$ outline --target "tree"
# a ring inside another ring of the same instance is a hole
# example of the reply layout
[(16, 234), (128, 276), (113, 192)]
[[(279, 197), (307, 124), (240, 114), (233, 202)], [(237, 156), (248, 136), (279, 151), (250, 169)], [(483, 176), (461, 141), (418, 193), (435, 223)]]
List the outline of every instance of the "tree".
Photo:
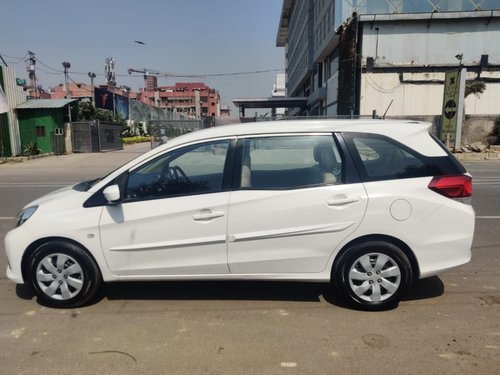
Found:
[(87, 101), (81, 101), (78, 105), (78, 115), (77, 117), (78, 121), (89, 121), (98, 120), (122, 125), (126, 125), (125, 120), (118, 115), (108, 111), (100, 109), (96, 109), (92, 103)]
[[(469, 95), (473, 94), (478, 96), (484, 92), (486, 88), (486, 84), (482, 81), (476, 78), (476, 79), (466, 82), (464, 93), (464, 99), (468, 97)], [(465, 112), (465, 104), (464, 102), (463, 113), (463, 124), (462, 141), (468, 142), (469, 133), (469, 129), (470, 125), (465, 121), (466, 117)]]
[(474, 79), (474, 80), (466, 82), (465, 93), (465, 98), (467, 97), (471, 94), (478, 95), (482, 94), (485, 90), (486, 88), (486, 84), (478, 79)]
[(78, 115), (77, 117), (78, 121), (91, 121), (96, 119), (96, 110), (92, 103), (88, 102), (80, 101), (78, 105)]

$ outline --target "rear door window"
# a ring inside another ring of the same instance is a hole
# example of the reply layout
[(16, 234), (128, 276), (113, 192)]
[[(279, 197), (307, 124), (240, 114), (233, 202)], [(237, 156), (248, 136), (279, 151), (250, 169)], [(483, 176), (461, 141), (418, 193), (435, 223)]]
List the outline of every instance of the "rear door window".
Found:
[(333, 184), (341, 183), (342, 177), (342, 159), (332, 135), (308, 135), (306, 136), (278, 136), (241, 139), (239, 145), (241, 156), (241, 172), (240, 185), (242, 189), (262, 190), (273, 189), (295, 189), (318, 185)]
[(364, 180), (372, 181), (411, 178), (451, 174), (464, 173), (449, 156), (437, 157), (427, 157), (404, 145), (391, 138), (379, 135), (362, 133), (344, 133), (343, 136), (353, 156), (357, 161), (358, 169)]
[(414, 155), (389, 140), (366, 137), (354, 137), (353, 142), (365, 168), (366, 173), (368, 177), (377, 179), (382, 178), (401, 178), (416, 177), (420, 176), (425, 168), (425, 163)]

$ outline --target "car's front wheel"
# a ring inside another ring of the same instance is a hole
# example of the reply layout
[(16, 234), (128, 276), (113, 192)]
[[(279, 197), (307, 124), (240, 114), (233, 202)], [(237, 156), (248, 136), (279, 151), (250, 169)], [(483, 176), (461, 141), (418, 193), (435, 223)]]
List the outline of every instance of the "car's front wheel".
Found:
[(78, 307), (89, 301), (98, 290), (101, 284), (101, 275), (98, 267), (94, 260), (80, 247), (72, 243), (61, 241), (53, 241), (42, 244), (32, 253), (28, 261), (29, 278), (39, 300), (44, 305), (55, 307)]
[(362, 309), (371, 310), (381, 310), (396, 306), (411, 284), (412, 276), (412, 268), (407, 256), (400, 248), (390, 243), (379, 241), (369, 241), (351, 247), (341, 254), (333, 269), (332, 280), (335, 288), (348, 303)]

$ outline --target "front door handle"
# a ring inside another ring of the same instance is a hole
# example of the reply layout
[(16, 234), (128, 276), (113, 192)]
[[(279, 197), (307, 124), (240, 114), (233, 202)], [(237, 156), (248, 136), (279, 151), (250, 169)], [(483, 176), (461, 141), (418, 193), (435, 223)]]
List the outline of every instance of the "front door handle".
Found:
[(341, 196), (335, 197), (331, 199), (327, 200), (327, 202), (326, 202), (328, 206), (342, 206), (360, 201), (360, 197), (351, 196), (347, 195), (343, 195)]
[(223, 217), (224, 216), (224, 212), (220, 211), (206, 210), (202, 210), (197, 213), (193, 215), (193, 220), (198, 221), (208, 221), (219, 217)]

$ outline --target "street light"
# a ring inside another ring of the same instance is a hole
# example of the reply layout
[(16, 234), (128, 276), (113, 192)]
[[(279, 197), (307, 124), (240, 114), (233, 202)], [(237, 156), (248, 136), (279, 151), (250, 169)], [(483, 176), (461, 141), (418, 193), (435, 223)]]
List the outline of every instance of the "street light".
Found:
[(65, 61), (65, 62), (62, 63), (63, 69), (64, 67), (65, 83), (65, 87), (66, 93), (65, 98), (71, 97), (70, 90), (69, 92), (68, 77), (68, 69), (71, 68), (71, 64), (70, 63)]
[(89, 72), (88, 75), (90, 77), (91, 81), (91, 103), (94, 104), (94, 78), (96, 78), (96, 74), (92, 72)]
[(462, 66), (463, 54), (464, 53), (460, 53), (460, 54), (455, 55), (455, 57), (458, 61), (459, 59), (459, 66)]

